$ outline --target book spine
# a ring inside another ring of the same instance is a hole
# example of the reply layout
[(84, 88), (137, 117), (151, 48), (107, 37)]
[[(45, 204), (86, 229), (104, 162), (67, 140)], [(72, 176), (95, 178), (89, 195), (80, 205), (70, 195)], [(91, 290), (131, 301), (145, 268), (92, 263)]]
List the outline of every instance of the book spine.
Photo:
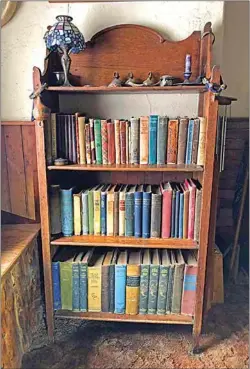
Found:
[(108, 141), (108, 164), (110, 165), (115, 164), (115, 136), (114, 123), (110, 122), (108, 123), (107, 123)]
[(78, 126), (79, 146), (79, 152), (78, 156), (79, 164), (86, 164), (86, 148), (85, 129), (85, 117), (79, 117), (77, 118), (78, 122)]
[(121, 164), (126, 164), (126, 122), (124, 121), (120, 121), (120, 140), (121, 158)]
[(148, 314), (155, 314), (157, 310), (157, 301), (158, 293), (159, 273), (159, 265), (150, 265), (150, 269), (149, 286), (148, 308)]
[(101, 130), (102, 148), (102, 156), (103, 164), (106, 165), (108, 164), (108, 138), (107, 125), (107, 121), (105, 120), (101, 120)]
[(144, 192), (143, 194), (142, 205), (142, 237), (145, 238), (149, 238), (150, 236), (151, 212), (151, 199), (152, 195), (153, 194)]
[(101, 216), (100, 212), (101, 204), (101, 198), (100, 191), (93, 191), (94, 210), (94, 235), (100, 235), (101, 231), (100, 222)]
[(101, 123), (100, 119), (96, 119), (95, 121), (94, 119), (94, 135), (95, 139), (96, 157), (96, 163), (98, 164), (102, 164), (102, 149), (101, 132)]
[(129, 149), (128, 154), (128, 163), (131, 164), (131, 126), (129, 126), (128, 129), (128, 138), (129, 146), (128, 151)]
[(125, 196), (125, 236), (134, 236), (134, 193), (126, 193)]
[(199, 119), (194, 119), (193, 139), (192, 148), (192, 164), (196, 164), (197, 162), (198, 148), (199, 130)]
[(81, 224), (82, 222), (82, 216), (81, 201), (81, 197), (76, 195), (73, 195), (73, 206), (74, 230), (74, 235), (80, 235), (82, 230)]
[(52, 113), (51, 116), (51, 147), (52, 145), (51, 151), (52, 159), (52, 163), (54, 163), (54, 161), (57, 157), (57, 140), (56, 123), (56, 113)]
[(75, 311), (80, 311), (80, 278), (79, 267), (79, 263), (74, 263), (73, 261), (72, 266), (72, 310)]
[(76, 113), (75, 112), (74, 118), (75, 116), (75, 128), (76, 144), (76, 163), (79, 164), (80, 164), (80, 150), (79, 129), (79, 124), (78, 115), (80, 114)]
[(94, 234), (94, 206), (93, 195), (93, 191), (89, 191), (88, 194), (88, 211), (89, 229), (89, 234), (92, 235)]
[(142, 237), (142, 192), (135, 192), (134, 197), (134, 233), (135, 237)]
[(109, 312), (113, 313), (114, 312), (115, 302), (115, 265), (113, 264), (111, 264), (109, 268)]
[(186, 147), (187, 139), (188, 121), (188, 119), (187, 118), (184, 118), (180, 119), (179, 129), (178, 140), (178, 149), (177, 160), (177, 164), (184, 164), (185, 162)]
[(114, 312), (118, 314), (123, 314), (125, 313), (126, 293), (126, 265), (115, 265), (115, 308)]
[(141, 265), (140, 284), (140, 290), (139, 309), (139, 314), (147, 314), (148, 310), (148, 304), (149, 284), (149, 265)]
[(172, 313), (179, 314), (181, 313), (181, 309), (182, 291), (183, 287), (184, 271), (184, 264), (180, 265), (176, 265), (175, 267), (174, 278), (173, 289), (172, 306), (172, 310), (171, 308)]
[(63, 115), (64, 127), (64, 143), (65, 153), (65, 157), (68, 158), (68, 159), (71, 164), (73, 160), (72, 145), (72, 130), (71, 125), (72, 125), (70, 117), (70, 115)]
[(114, 193), (107, 193), (107, 236), (113, 236), (114, 234)]
[(49, 206), (50, 222), (50, 226), (51, 234), (57, 234), (61, 233), (62, 228), (61, 227), (61, 219), (60, 198), (60, 187), (59, 185), (49, 186)]
[(151, 115), (149, 121), (149, 164), (152, 165), (156, 164), (157, 162), (157, 131), (158, 119), (159, 119), (158, 115)]
[(191, 119), (190, 118), (188, 127), (187, 140), (186, 155), (185, 164), (191, 164), (192, 158), (192, 151), (193, 139), (194, 121), (195, 120)]
[(77, 163), (77, 159), (76, 144), (76, 126), (75, 117), (74, 115), (70, 115), (71, 122), (72, 136), (72, 161), (75, 165)]
[(124, 122), (126, 123), (126, 164), (129, 164), (129, 130), (130, 122), (128, 121)]
[(108, 294), (109, 288), (109, 266), (107, 265), (103, 266), (102, 267), (102, 271), (101, 290), (101, 311), (104, 312), (109, 312), (109, 292)]
[(157, 134), (157, 164), (160, 165), (164, 165), (166, 162), (167, 142), (168, 124), (168, 118), (163, 116), (160, 116), (158, 121)]
[(189, 209), (189, 191), (185, 193), (184, 194), (184, 202), (183, 219), (183, 238), (188, 238), (188, 227)]
[(50, 115), (46, 121), (45, 120), (44, 129), (45, 141), (45, 145), (46, 161), (47, 165), (51, 165), (52, 163), (52, 148), (51, 125), (51, 117)]
[(161, 216), (160, 216), (162, 213), (162, 195), (160, 194), (152, 194), (151, 216), (151, 222), (150, 233), (152, 238), (159, 238), (161, 235)]
[(148, 164), (148, 147), (149, 129), (149, 118), (147, 117), (141, 117), (140, 120), (140, 164)]
[(86, 193), (85, 192), (82, 196), (82, 231), (83, 235), (88, 235), (89, 233), (89, 220), (88, 199), (88, 194)]
[(140, 282), (140, 265), (127, 265), (127, 269), (126, 290), (126, 314), (133, 315), (134, 315), (138, 314), (139, 310), (139, 304)]
[(175, 236), (175, 218), (176, 202), (176, 191), (173, 191), (172, 194), (172, 201), (171, 218), (171, 238), (174, 238)]
[[(62, 152), (62, 157), (64, 158), (68, 158), (69, 160), (68, 149), (68, 142), (66, 142), (66, 138), (68, 141), (68, 122), (66, 121), (66, 117), (63, 113), (60, 118), (61, 122), (60, 124), (61, 128), (60, 133), (61, 144)], [(67, 148), (67, 152), (66, 150)]]
[(196, 195), (195, 213), (194, 231), (194, 240), (198, 242), (199, 241), (200, 233), (200, 227), (201, 209), (202, 191), (203, 190), (197, 190)]
[(119, 236), (125, 236), (125, 194), (124, 192), (120, 192), (119, 199)]
[(91, 156), (91, 160), (92, 164), (95, 164), (96, 162), (96, 151), (95, 144), (94, 127), (94, 121), (93, 119), (89, 119), (90, 135), (90, 142)]
[(161, 265), (160, 267), (159, 278), (158, 298), (157, 299), (157, 314), (161, 315), (162, 313), (163, 315), (167, 312), (166, 311), (167, 292), (169, 273), (169, 266), (165, 266)]
[(139, 120), (136, 118), (131, 118), (131, 164), (139, 164)]
[(182, 301), (181, 306), (181, 314), (187, 315), (194, 316), (195, 303), (196, 293), (197, 271), (197, 266), (190, 265), (186, 265), (185, 268), (183, 287)]
[(200, 128), (198, 144), (197, 164), (198, 165), (204, 165), (205, 155), (205, 149), (206, 131), (206, 124), (207, 126), (206, 118), (204, 117), (199, 117), (200, 123)]
[(168, 127), (168, 136), (167, 155), (167, 164), (176, 164), (177, 162), (177, 154), (178, 134), (178, 120), (169, 120)]
[(106, 204), (107, 194), (105, 192), (101, 192), (101, 235), (106, 235), (107, 231), (106, 218), (107, 207)]
[(194, 231), (195, 213), (195, 205), (196, 189), (194, 188), (193, 187), (190, 191), (189, 203), (189, 207), (188, 224), (188, 238), (190, 239), (194, 239)]
[(183, 220), (184, 204), (184, 195), (182, 192), (180, 195), (179, 213), (179, 238), (183, 238)]
[(87, 268), (88, 270), (87, 264), (83, 263), (80, 263), (79, 265), (79, 269), (80, 279), (79, 284), (80, 302), (80, 311), (82, 312), (86, 312), (88, 307), (87, 304), (88, 287), (88, 283)]
[(169, 238), (170, 236), (171, 226), (171, 222), (172, 202), (172, 192), (170, 191), (163, 191), (162, 210), (162, 238)]
[(62, 232), (64, 236), (72, 236), (74, 231), (73, 224), (73, 190), (72, 188), (67, 190), (65, 189), (61, 189), (60, 192), (61, 212), (61, 216)]
[(58, 113), (56, 116), (56, 133), (57, 149), (57, 157), (63, 157), (62, 153), (62, 149), (61, 134), (62, 125), (61, 124), (61, 117)]
[(60, 272), (61, 292), (61, 299), (62, 309), (65, 310), (72, 310), (72, 263), (64, 262), (60, 262)]
[(101, 312), (101, 281), (102, 277), (101, 268), (99, 267), (88, 267), (88, 311), (91, 312)]
[(166, 314), (167, 314), (171, 313), (172, 303), (173, 292), (174, 274), (174, 270), (175, 270), (174, 266), (170, 266), (169, 273), (168, 283), (167, 290), (166, 307)]
[(119, 165), (120, 163), (121, 165), (121, 153), (120, 136), (120, 122), (117, 118), (115, 121), (114, 119), (115, 131), (115, 163)]
[(119, 234), (119, 193), (120, 192), (116, 191), (114, 193), (114, 216), (113, 220), (114, 226), (113, 225), (114, 236), (118, 236)]
[(86, 146), (86, 160), (87, 164), (91, 164), (91, 151), (90, 134), (90, 128), (89, 124), (86, 124), (85, 127)]
[(61, 294), (60, 275), (60, 263), (58, 262), (52, 262), (52, 272), (53, 290), (53, 304), (54, 310), (58, 310), (61, 309)]
[(180, 199), (180, 192), (178, 191), (176, 191), (176, 195), (175, 208), (175, 230), (174, 237), (177, 238), (179, 237), (179, 215)]

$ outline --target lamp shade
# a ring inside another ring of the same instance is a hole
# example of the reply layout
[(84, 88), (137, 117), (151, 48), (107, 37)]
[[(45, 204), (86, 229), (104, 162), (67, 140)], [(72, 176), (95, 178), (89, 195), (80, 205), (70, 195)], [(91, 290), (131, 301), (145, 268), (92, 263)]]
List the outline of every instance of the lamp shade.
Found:
[(53, 26), (48, 29), (44, 36), (45, 43), (47, 48), (54, 51), (61, 48), (67, 48), (68, 51), (74, 53), (74, 54), (78, 53), (86, 48), (85, 40), (82, 34), (76, 26), (72, 22), (73, 18), (69, 16), (64, 15), (60, 15), (56, 17), (57, 21)]

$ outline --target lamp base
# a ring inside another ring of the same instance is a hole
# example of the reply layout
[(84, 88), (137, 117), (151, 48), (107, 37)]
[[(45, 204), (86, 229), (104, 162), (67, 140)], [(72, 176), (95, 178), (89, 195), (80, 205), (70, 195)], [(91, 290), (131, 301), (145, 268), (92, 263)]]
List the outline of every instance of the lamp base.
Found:
[(73, 87), (70, 83), (68, 77), (69, 70), (70, 68), (71, 60), (68, 53), (68, 49), (64, 46), (60, 48), (63, 52), (61, 58), (61, 62), (64, 74), (64, 83), (61, 85), (64, 87)]

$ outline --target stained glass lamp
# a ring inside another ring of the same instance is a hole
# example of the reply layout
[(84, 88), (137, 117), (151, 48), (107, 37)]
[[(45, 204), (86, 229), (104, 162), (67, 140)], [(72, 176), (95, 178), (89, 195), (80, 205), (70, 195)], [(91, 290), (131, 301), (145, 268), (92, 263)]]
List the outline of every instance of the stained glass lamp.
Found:
[(79, 30), (72, 22), (73, 18), (69, 16), (61, 15), (56, 17), (57, 21), (52, 27), (49, 27), (47, 32), (45, 33), (44, 38), (47, 48), (51, 51), (57, 51), (62, 54), (61, 57), (61, 61), (64, 74), (64, 82), (63, 86), (71, 86), (68, 79), (68, 75), (70, 67), (71, 60), (69, 56), (70, 52), (74, 54), (78, 53), (86, 48), (85, 41), (83, 36)]

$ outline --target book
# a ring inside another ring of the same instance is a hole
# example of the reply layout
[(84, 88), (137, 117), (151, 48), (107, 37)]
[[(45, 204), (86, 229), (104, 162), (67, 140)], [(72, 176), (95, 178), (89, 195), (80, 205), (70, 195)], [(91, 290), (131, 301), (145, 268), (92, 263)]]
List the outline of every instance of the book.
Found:
[(54, 161), (57, 157), (57, 144), (56, 121), (56, 113), (51, 113), (50, 119), (51, 125), (51, 151), (52, 163), (53, 165)]
[(103, 186), (104, 185), (98, 185), (94, 188), (93, 189), (93, 194), (94, 212), (94, 235), (100, 235), (101, 233), (101, 190)]
[(204, 165), (205, 157), (205, 145), (206, 137), (207, 121), (206, 117), (199, 117), (200, 123), (199, 137), (198, 144), (197, 163), (197, 165)]
[(189, 190), (189, 202), (188, 221), (188, 238), (190, 239), (194, 239), (194, 230), (195, 212), (195, 206), (196, 190), (196, 186), (194, 182), (190, 179), (186, 179), (185, 182), (186, 186)]
[(71, 249), (66, 251), (67, 253), (65, 254), (63, 258), (60, 262), (60, 273), (61, 295), (61, 308), (64, 310), (72, 310), (73, 293), (72, 292), (72, 280), (73, 282), (72, 273), (72, 263), (75, 255), (75, 251)]
[(114, 123), (112, 122), (108, 122), (107, 124), (108, 142), (108, 164), (110, 165), (115, 164), (115, 134)]
[(126, 121), (122, 120), (120, 120), (120, 142), (121, 160), (121, 164), (126, 164)]
[(94, 234), (94, 206), (93, 189), (96, 187), (92, 187), (94, 188), (89, 189), (88, 194), (88, 212), (89, 230), (89, 234), (92, 235)]
[(72, 262), (72, 311), (80, 311), (80, 271), (79, 264), (83, 256), (83, 252), (76, 252)]
[(159, 280), (159, 269), (160, 263), (159, 250), (157, 249), (153, 249), (152, 254), (152, 260), (150, 266), (149, 287), (148, 308), (148, 314), (155, 314), (157, 309), (158, 286)]
[(140, 118), (140, 158), (140, 164), (148, 164), (148, 152), (149, 132), (149, 117), (147, 116), (143, 116), (141, 117)]
[(125, 236), (134, 236), (134, 195), (136, 187), (137, 186), (131, 186), (129, 187), (128, 187), (126, 192), (125, 193)]
[(94, 127), (94, 120), (95, 119), (91, 118), (89, 120), (90, 137), (90, 142), (91, 158), (91, 163), (94, 164), (96, 163), (96, 151), (95, 144)]
[(192, 150), (193, 142), (194, 124), (194, 119), (190, 119), (189, 122), (188, 127), (187, 140), (186, 149), (186, 153), (185, 164), (191, 164), (192, 162)]
[(184, 275), (183, 290), (182, 297), (181, 310), (181, 314), (192, 316), (194, 316), (196, 293), (197, 271), (198, 273), (197, 258), (195, 252), (189, 250), (186, 260)]
[(196, 164), (197, 162), (198, 149), (199, 131), (199, 127), (200, 123), (199, 118), (195, 118), (197, 119), (194, 119), (193, 138), (192, 147), (192, 158), (191, 162), (192, 164)]
[(199, 240), (200, 234), (200, 230), (201, 212), (202, 192), (202, 188), (201, 187), (200, 182), (192, 180), (195, 182), (196, 188), (196, 194), (195, 207), (195, 211), (194, 230), (194, 240), (198, 242)]
[(150, 115), (149, 120), (149, 158), (148, 163), (151, 165), (153, 165), (157, 163), (157, 131), (159, 116), (157, 115)]
[(184, 199), (183, 216), (183, 238), (188, 238), (188, 228), (189, 210), (189, 200), (190, 192), (187, 185), (186, 185), (184, 181), (183, 187), (184, 195)]
[(53, 306), (54, 310), (58, 310), (62, 308), (61, 299), (61, 291), (60, 272), (60, 261), (63, 260), (62, 258), (65, 253), (65, 248), (59, 248), (55, 254), (52, 259), (52, 277), (53, 297)]
[(115, 267), (115, 307), (114, 312), (118, 314), (124, 314), (125, 312), (126, 300), (126, 279), (127, 259), (127, 250), (120, 252)]
[(82, 200), (82, 190), (81, 192), (73, 194), (73, 205), (74, 223), (74, 235), (80, 235), (82, 232)]
[(160, 216), (162, 212), (162, 196), (160, 186), (153, 186), (152, 189), (151, 211), (151, 221), (150, 232), (151, 238), (159, 238), (161, 235), (161, 216)]
[(173, 190), (171, 185), (169, 181), (168, 183), (162, 183), (161, 185), (162, 199), (162, 227), (161, 232), (162, 238), (169, 238), (171, 233), (171, 223), (172, 203), (172, 194)]
[(139, 314), (147, 314), (148, 310), (148, 304), (149, 284), (150, 264), (151, 264), (150, 251), (149, 249), (144, 249), (143, 251), (142, 249), (141, 260), (140, 283), (140, 288), (139, 309)]
[(101, 131), (102, 149), (102, 160), (104, 165), (107, 165), (108, 163), (108, 139), (107, 124), (107, 120), (101, 120)]
[(168, 134), (167, 153), (167, 164), (176, 164), (177, 162), (177, 155), (178, 135), (178, 123), (179, 125), (178, 119), (170, 119), (168, 123)]
[(73, 164), (76, 164), (77, 162), (77, 155), (76, 138), (76, 126), (75, 115), (70, 114), (69, 118), (71, 122), (72, 138), (72, 160)]
[(131, 124), (129, 121), (128, 132), (128, 163), (131, 164)]
[(101, 311), (104, 312), (109, 312), (109, 305), (110, 301), (109, 290), (110, 277), (109, 279), (110, 267), (113, 256), (113, 250), (109, 251), (108, 250), (104, 258), (102, 266), (101, 286)]
[(164, 315), (166, 312), (167, 292), (169, 276), (170, 264), (171, 264), (169, 252), (168, 250), (162, 250), (161, 256), (161, 260), (159, 274), (159, 285), (158, 289), (157, 308), (157, 314), (161, 315), (162, 314)]
[(176, 201), (176, 184), (174, 183), (171, 184), (172, 188), (172, 197), (171, 214), (171, 231), (170, 235), (172, 239), (173, 238), (175, 237), (175, 219)]
[(100, 212), (101, 220), (101, 235), (106, 235), (107, 233), (107, 192), (110, 187), (110, 185), (106, 185), (102, 188), (101, 193), (101, 214)]
[(132, 117), (130, 121), (131, 129), (131, 164), (139, 164), (139, 119), (134, 117)]
[(114, 193), (116, 185), (111, 185), (107, 191), (107, 218), (106, 216), (107, 222), (107, 236), (113, 236), (114, 234)]
[(125, 236), (125, 195), (127, 188), (127, 186), (125, 185), (123, 185), (120, 190), (119, 195), (119, 236)]
[(139, 310), (139, 304), (140, 282), (140, 271), (141, 255), (140, 251), (131, 251), (128, 256), (127, 272), (126, 285), (126, 314), (133, 315), (134, 315), (138, 314)]
[(126, 164), (129, 164), (129, 143), (130, 145), (129, 136), (129, 131), (130, 123), (127, 119), (125, 123), (126, 123)]
[(72, 137), (72, 131), (70, 115), (68, 114), (64, 114), (62, 117), (64, 124), (64, 135), (65, 153), (65, 157), (68, 158), (69, 162), (72, 163), (73, 163), (73, 153), (72, 148), (73, 150)]
[[(63, 154), (62, 143), (62, 135), (61, 130), (62, 132), (61, 116), (60, 114), (56, 114), (56, 133), (57, 151), (57, 157), (59, 157), (64, 158)], [(45, 148), (46, 150), (46, 145)]]
[(184, 192), (182, 184), (180, 184), (179, 188), (180, 192), (179, 209), (179, 231), (178, 236), (179, 238), (183, 238), (183, 223), (184, 205)]
[(94, 137), (95, 141), (96, 159), (96, 163), (98, 164), (102, 164), (102, 146), (101, 129), (101, 120), (99, 119), (95, 119), (94, 122)]
[(77, 115), (76, 120), (78, 123), (77, 125), (78, 129), (78, 133), (79, 141), (77, 145), (78, 146), (79, 144), (78, 153), (78, 163), (82, 165), (86, 164), (87, 163), (86, 158), (86, 140), (85, 121), (85, 117), (80, 117), (82, 116)]
[(80, 312), (84, 312), (88, 311), (88, 298), (87, 300), (88, 294), (88, 265), (92, 257), (94, 250), (94, 248), (90, 248), (89, 250), (85, 250), (83, 251), (83, 255), (79, 262), (79, 273), (80, 277), (79, 278), (79, 292), (80, 298), (79, 296), (80, 302)]
[(75, 118), (75, 128), (76, 144), (76, 161), (78, 165), (80, 162), (80, 153), (79, 136), (79, 122), (78, 120), (79, 114), (78, 112), (74, 114)]
[(91, 156), (91, 148), (90, 131), (90, 126), (89, 124), (85, 124), (85, 132), (86, 148), (86, 162), (87, 164), (91, 164), (92, 163)]
[(167, 142), (168, 126), (168, 117), (166, 116), (159, 116), (157, 130), (157, 164), (160, 165), (164, 165), (166, 162)]
[(108, 290), (109, 298), (109, 312), (112, 312), (113, 314), (115, 307), (115, 265), (117, 262), (118, 253), (118, 249), (115, 249), (113, 253), (113, 255), (111, 263), (109, 269), (109, 292)]
[(114, 206), (113, 223), (113, 230), (114, 236), (118, 236), (119, 234), (119, 197), (121, 186), (122, 185), (116, 185), (116, 186), (114, 190)]
[(171, 249), (170, 254), (170, 264), (168, 282), (167, 288), (166, 303), (166, 314), (170, 314), (171, 313), (172, 305), (173, 290), (174, 278), (175, 266), (173, 262), (173, 261), (175, 257), (173, 254), (173, 252)]
[(52, 235), (61, 233), (62, 229), (61, 224), (61, 215), (60, 194), (60, 185), (50, 185), (49, 188), (49, 205), (50, 225), (50, 232)]
[(88, 235), (89, 233), (89, 216), (88, 201), (88, 197), (89, 189), (82, 191), (82, 234), (84, 235)]
[(180, 119), (179, 127), (178, 140), (178, 146), (177, 163), (178, 165), (183, 164), (185, 164), (186, 153), (187, 135), (189, 121), (190, 120), (186, 117)]
[(120, 123), (119, 119), (115, 119), (114, 121), (115, 131), (115, 163), (119, 165), (120, 163), (121, 165), (121, 153), (120, 136)]
[(61, 214), (61, 218), (62, 232), (64, 236), (72, 236), (74, 232), (73, 219), (73, 195), (74, 187), (67, 189), (60, 189), (60, 194)]
[(143, 185), (137, 185), (136, 188), (136, 190), (134, 194), (134, 236), (137, 237), (142, 237), (142, 201), (143, 189)]
[(145, 185), (143, 186), (142, 203), (142, 237), (145, 238), (149, 238), (150, 236), (151, 215), (151, 208), (152, 192), (151, 185)]
[(102, 270), (102, 264), (105, 256), (104, 252), (98, 252), (94, 253), (89, 265), (88, 266), (88, 311), (91, 312), (101, 312), (101, 290), (102, 284), (101, 286)]
[(172, 259), (174, 266), (174, 275), (173, 288), (172, 303), (171, 312), (175, 314), (179, 314), (181, 313), (181, 309), (182, 291), (183, 287), (184, 271), (185, 263), (181, 250), (176, 250), (178, 251), (172, 253)]
[(175, 225), (174, 238), (179, 238), (179, 228), (180, 210), (180, 187), (178, 183), (177, 183), (175, 188), (176, 192), (175, 207)]

